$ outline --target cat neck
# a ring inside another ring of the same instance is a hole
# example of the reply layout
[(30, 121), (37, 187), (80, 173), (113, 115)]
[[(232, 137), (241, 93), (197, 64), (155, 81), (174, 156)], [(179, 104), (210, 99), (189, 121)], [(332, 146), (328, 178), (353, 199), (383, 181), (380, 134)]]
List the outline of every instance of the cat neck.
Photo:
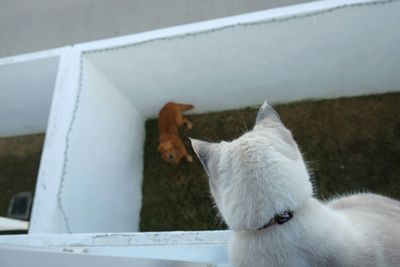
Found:
[(340, 258), (353, 258), (347, 255), (353, 251), (365, 251), (365, 238), (361, 232), (349, 222), (347, 218), (340, 213), (324, 205), (315, 198), (311, 198), (293, 212), (293, 218), (289, 221), (282, 225), (276, 224), (261, 230), (247, 231), (235, 231), (232, 240), (231, 252), (240, 250), (247, 251), (247, 253), (258, 253), (271, 255), (287, 255), (288, 258), (293, 258), (293, 255), (320, 253), (324, 254), (321, 258), (329, 258), (336, 255)]
[(309, 198), (301, 205), (295, 210), (290, 212), (294, 213), (292, 219), (283, 224), (279, 224), (277, 223), (265, 228), (256, 230), (246, 231), (255, 234), (261, 234), (259, 233), (268, 234), (274, 232), (287, 232), (299, 226), (305, 229), (309, 229), (311, 231), (317, 232), (322, 229), (329, 228), (330, 225), (347, 225), (347, 219), (340, 214), (336, 211), (329, 208), (321, 203), (321, 202), (314, 198)]
[[(305, 264), (305, 266), (328, 266), (333, 264), (353, 266), (357, 266), (356, 262), (349, 263), (347, 259), (363, 260), (353, 255), (365, 255), (367, 249), (366, 246), (365, 236), (360, 230), (350, 223), (348, 219), (339, 212), (335, 211), (324, 205), (315, 198), (311, 198), (293, 212), (293, 218), (289, 221), (282, 225), (276, 224), (262, 230), (246, 231), (234, 231), (230, 244), (230, 255), (233, 259), (242, 255), (267, 255), (271, 262), (279, 262), (276, 260), (289, 259), (298, 259), (319, 258), (327, 261), (316, 264)], [(292, 265), (285, 262), (284, 266), (302, 266), (294, 263)], [(339, 259), (343, 262), (330, 262)], [(261, 265), (245, 265), (242, 266), (263, 266)], [(297, 254), (300, 257), (292, 257)]]

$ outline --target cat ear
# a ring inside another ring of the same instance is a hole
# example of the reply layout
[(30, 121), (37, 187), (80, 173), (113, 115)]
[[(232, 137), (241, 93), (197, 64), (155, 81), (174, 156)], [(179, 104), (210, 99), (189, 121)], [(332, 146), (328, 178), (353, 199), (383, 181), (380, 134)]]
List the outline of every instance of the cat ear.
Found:
[(194, 151), (198, 157), (204, 168), (208, 171), (207, 168), (207, 164), (209, 157), (212, 145), (214, 144), (204, 141), (199, 140), (191, 138), (189, 138), (190, 140)]
[(255, 125), (259, 124), (260, 122), (267, 121), (267, 118), (269, 122), (270, 121), (278, 122), (279, 124), (283, 124), (280, 119), (279, 115), (278, 114), (272, 107), (268, 105), (267, 101), (265, 101), (263, 105), (260, 108), (257, 115)]

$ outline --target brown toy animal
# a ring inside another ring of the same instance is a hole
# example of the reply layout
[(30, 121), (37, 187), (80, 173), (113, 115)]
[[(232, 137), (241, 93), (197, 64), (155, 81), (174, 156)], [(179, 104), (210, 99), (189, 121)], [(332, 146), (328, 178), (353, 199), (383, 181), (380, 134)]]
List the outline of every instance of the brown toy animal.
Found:
[(158, 149), (160, 153), (163, 160), (169, 163), (178, 164), (183, 156), (188, 162), (192, 162), (193, 160), (192, 156), (188, 154), (188, 153), (182, 141), (179, 136), (178, 127), (186, 124), (187, 128), (191, 129), (193, 125), (190, 121), (183, 117), (182, 112), (192, 109), (194, 105), (182, 104), (169, 102), (160, 110), (158, 118), (159, 136), (159, 144)]

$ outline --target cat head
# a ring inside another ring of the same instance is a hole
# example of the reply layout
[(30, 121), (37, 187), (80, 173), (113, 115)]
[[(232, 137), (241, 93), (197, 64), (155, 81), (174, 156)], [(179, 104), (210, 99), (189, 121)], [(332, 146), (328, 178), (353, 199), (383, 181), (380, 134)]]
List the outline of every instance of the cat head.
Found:
[(275, 110), (265, 102), (259, 110), (253, 130), (230, 142), (211, 143), (199, 140), (191, 139), (192, 146), (208, 175), (212, 195), (220, 212), (230, 229), (235, 230), (255, 230), (264, 226), (274, 215), (286, 210), (296, 211), (305, 201), (312, 196), (312, 187), (306, 167), (297, 145), (292, 136), (291, 132), (284, 126)]

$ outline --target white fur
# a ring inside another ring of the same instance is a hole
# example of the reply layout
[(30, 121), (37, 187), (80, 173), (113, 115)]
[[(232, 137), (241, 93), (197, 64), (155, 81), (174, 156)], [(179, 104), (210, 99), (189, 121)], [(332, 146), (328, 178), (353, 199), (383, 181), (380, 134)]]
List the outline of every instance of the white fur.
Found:
[[(400, 266), (400, 202), (382, 196), (371, 194), (358, 194), (333, 200), (325, 204), (312, 197), (312, 185), (302, 157), (290, 131), (284, 127), (275, 111), (265, 103), (260, 109), (255, 128), (234, 141), (214, 144), (196, 140), (192, 140), (193, 147), (210, 177), (211, 192), (218, 208), (227, 224), (233, 233), (229, 248), (229, 255), (234, 266), (241, 267), (282, 266)], [(276, 214), (285, 210), (294, 210), (294, 218), (282, 225), (276, 224), (262, 230), (256, 230), (263, 226)]]

